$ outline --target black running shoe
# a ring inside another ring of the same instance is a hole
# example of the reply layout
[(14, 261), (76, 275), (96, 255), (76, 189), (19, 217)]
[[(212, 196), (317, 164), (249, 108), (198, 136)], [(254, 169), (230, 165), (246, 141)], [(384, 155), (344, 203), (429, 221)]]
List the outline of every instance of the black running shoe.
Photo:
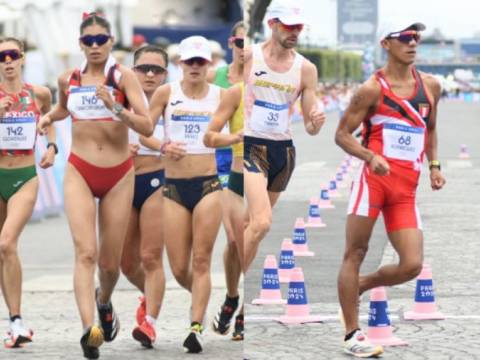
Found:
[(203, 341), (203, 334), (202, 336), (203, 329), (202, 325), (196, 322), (193, 322), (190, 328), (190, 332), (183, 344), (184, 351), (188, 353), (199, 353), (203, 351), (202, 345)]
[(104, 341), (104, 337), (102, 329), (96, 326), (91, 326), (80, 339), (80, 343), (82, 348), (84, 357), (88, 359), (99, 359), (99, 350), (98, 348), (102, 345)]
[(229, 330), (233, 316), (238, 307), (238, 297), (233, 299), (226, 297), (225, 301), (222, 305), (220, 309), (214, 319), (213, 324), (213, 330), (218, 333), (222, 335), (226, 335)]
[(96, 290), (96, 303), (100, 324), (103, 330), (105, 342), (110, 342), (114, 340), (118, 333), (120, 329), (120, 323), (116, 314), (113, 308), (111, 301), (106, 305), (103, 305), (98, 302), (98, 297), (99, 287)]
[(232, 334), (232, 340), (237, 341), (243, 341), (244, 339), (244, 318), (243, 314), (238, 314), (240, 315), (237, 315), (235, 320), (234, 331)]

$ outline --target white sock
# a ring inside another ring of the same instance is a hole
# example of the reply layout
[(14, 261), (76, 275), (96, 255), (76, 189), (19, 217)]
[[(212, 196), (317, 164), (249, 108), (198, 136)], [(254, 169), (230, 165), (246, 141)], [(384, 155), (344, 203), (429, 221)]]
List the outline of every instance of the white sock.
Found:
[(155, 327), (156, 321), (156, 319), (149, 315), (147, 315), (146, 314), (145, 319), (152, 327)]

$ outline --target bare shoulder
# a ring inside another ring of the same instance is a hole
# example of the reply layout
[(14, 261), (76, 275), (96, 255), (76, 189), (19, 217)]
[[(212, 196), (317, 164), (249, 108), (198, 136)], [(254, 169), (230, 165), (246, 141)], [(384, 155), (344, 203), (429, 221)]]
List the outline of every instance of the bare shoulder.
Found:
[(76, 69), (68, 69), (61, 74), (58, 79), (58, 83), (60, 88), (65, 89), (67, 88), (69, 83), (69, 79)]
[(171, 92), (171, 86), (168, 82), (167, 84), (162, 85), (157, 88), (154, 93), (151, 100), (151, 104), (156, 103), (156, 104), (161, 103), (165, 103), (167, 102)]
[(429, 73), (419, 72), (420, 75), (423, 82), (429, 91), (437, 98), (440, 96), (441, 92), (441, 86), (440, 82), (436, 77)]
[(372, 76), (361, 85), (354, 94), (351, 100), (351, 104), (354, 106), (371, 106), (377, 103), (381, 94), (381, 89), (380, 85), (376, 79)]
[(132, 69), (131, 69), (128, 67), (121, 64), (119, 64), (118, 67), (118, 69), (122, 75), (122, 79), (123, 78), (125, 77), (126, 79), (135, 78), (136, 76)]
[(302, 74), (309, 77), (315, 75), (315, 80), (317, 79), (317, 75), (318, 73), (317, 68), (311, 61), (304, 57), (302, 63)]
[(35, 96), (44, 103), (47, 102), (51, 101), (52, 95), (50, 90), (48, 87), (36, 85), (32, 85)]

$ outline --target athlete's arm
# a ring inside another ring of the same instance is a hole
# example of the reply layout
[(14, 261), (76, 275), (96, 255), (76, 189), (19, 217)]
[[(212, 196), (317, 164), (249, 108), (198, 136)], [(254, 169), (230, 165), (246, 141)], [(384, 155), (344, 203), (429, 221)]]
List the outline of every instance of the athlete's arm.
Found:
[[(171, 88), (169, 84), (165, 84), (157, 88), (151, 98), (149, 111), (151, 119), (159, 119), (159, 117), (164, 115), (164, 112), (170, 98)], [(184, 143), (178, 142), (171, 142), (169, 139), (165, 138), (166, 142), (161, 145), (163, 152), (168, 156), (175, 160), (181, 159), (186, 153)], [(166, 131), (168, 126), (167, 119), (164, 117), (165, 125), (165, 129)]]
[(214, 68), (210, 68), (207, 73), (206, 79), (208, 83), (213, 83), (215, 79), (215, 76), (216, 72)]
[(370, 79), (361, 86), (354, 95), (341, 120), (337, 128), (335, 136), (335, 142), (346, 152), (365, 161), (376, 174), (385, 175), (389, 172), (389, 166), (386, 160), (381, 156), (375, 153), (363, 146), (354, 138), (352, 134), (360, 125), (369, 112), (374, 109), (379, 99), (381, 91), (379, 84), (374, 79)]
[[(149, 136), (153, 134), (153, 123), (149, 116), (147, 107), (146, 107), (140, 82), (131, 69), (121, 66), (120, 69), (122, 75), (119, 86), (126, 95), (133, 110), (124, 109), (118, 116), (119, 119), (132, 129), (142, 135)], [(97, 86), (97, 96), (102, 99), (106, 107), (110, 110), (112, 110), (114, 104), (114, 100), (111, 95), (106, 86), (102, 85), (103, 86)]]
[(318, 77), (318, 73), (316, 68), (310, 61), (305, 61), (302, 67), (302, 90), (301, 101), (305, 130), (311, 135), (317, 135), (325, 121), (326, 117), (325, 113), (318, 109), (318, 104), (315, 92), (316, 92)]
[(139, 142), (144, 146), (152, 150), (159, 151), (160, 151), (162, 143), (162, 141), (153, 136), (148, 137), (140, 136), (139, 137)]
[[(436, 121), (438, 101), (439, 101), (441, 94), (441, 84), (433, 76), (425, 74), (424, 81), (433, 99), (433, 107), (427, 123), (427, 132), (426, 153), (428, 161), (438, 160), (438, 155), (437, 148), (438, 144), (437, 140)], [(446, 181), (440, 171), (437, 167), (432, 167), (430, 174), (431, 186), (433, 190), (438, 190), (443, 187)]]
[(220, 103), (209, 124), (208, 129), (203, 139), (205, 146), (210, 147), (225, 147), (243, 141), (243, 130), (235, 134), (224, 134), (220, 133), (223, 128), (229, 119), (231, 119), (239, 106), (241, 101), (241, 96), (242, 92), (239, 84), (227, 89)]
[[(51, 109), (52, 100), (52, 96), (51, 91), (47, 87), (39, 86), (34, 86), (34, 90), (35, 96), (39, 101), (39, 109), (42, 115), (48, 113)], [(49, 146), (46, 151), (43, 155), (39, 164), (44, 169), (49, 167), (53, 165), (55, 160), (55, 149), (53, 146)], [(54, 125), (50, 124), (47, 131), (47, 139), (48, 143), (56, 143), (56, 133)]]

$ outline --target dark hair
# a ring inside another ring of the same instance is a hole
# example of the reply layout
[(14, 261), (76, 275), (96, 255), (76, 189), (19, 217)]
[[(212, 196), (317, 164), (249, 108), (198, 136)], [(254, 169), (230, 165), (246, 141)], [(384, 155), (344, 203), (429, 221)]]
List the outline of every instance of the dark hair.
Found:
[(19, 48), (21, 52), (24, 52), (25, 47), (23, 42), (20, 40), (16, 38), (12, 37), (0, 37), (0, 43), (11, 42), (15, 43)]
[(134, 53), (134, 64), (136, 64), (138, 60), (143, 53), (156, 53), (161, 55), (165, 61), (165, 66), (168, 66), (168, 55), (164, 49), (156, 45), (145, 45), (137, 49)]
[(102, 27), (106, 30), (109, 35), (111, 34), (111, 26), (107, 19), (101, 15), (97, 13), (93, 12), (88, 15), (88, 16), (84, 18), (80, 26), (80, 34), (83, 34), (84, 29), (89, 26), (96, 24)]
[(244, 20), (241, 20), (234, 24), (231, 31), (231, 36), (236, 36), (236, 34), (239, 28), (244, 28), (245, 30), (245, 25), (243, 21)]

